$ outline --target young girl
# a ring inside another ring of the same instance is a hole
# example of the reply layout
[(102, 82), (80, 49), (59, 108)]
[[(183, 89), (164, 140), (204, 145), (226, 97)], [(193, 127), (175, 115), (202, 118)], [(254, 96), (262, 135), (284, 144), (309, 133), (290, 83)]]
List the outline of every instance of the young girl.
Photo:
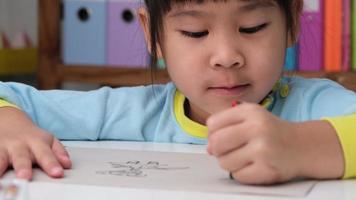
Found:
[[(0, 83), (1, 104), (0, 113), (0, 174), (4, 173), (8, 166), (13, 166), (19, 178), (31, 179), (32, 174), (31, 165), (36, 162), (50, 177), (63, 177), (63, 168), (71, 168), (71, 162), (65, 150), (58, 140), (124, 140), (207, 144), (207, 152), (216, 157), (222, 168), (231, 173), (232, 177), (240, 183), (251, 184), (270, 184), (288, 181), (297, 178), (328, 179), (348, 178), (356, 176), (356, 125), (356, 95), (333, 82), (322, 79), (305, 79), (298, 77), (287, 78), (282, 76), (286, 48), (294, 43), (297, 33), (298, 17), (301, 11), (302, 0), (228, 0), (224, 1), (200, 0), (145, 0), (146, 7), (139, 10), (139, 14), (154, 64), (159, 59), (165, 60), (172, 82), (165, 85), (114, 89), (106, 87), (90, 92), (60, 91), (39, 91), (26, 85), (15, 83)], [(242, 102), (238, 105), (231, 108), (231, 102)]]

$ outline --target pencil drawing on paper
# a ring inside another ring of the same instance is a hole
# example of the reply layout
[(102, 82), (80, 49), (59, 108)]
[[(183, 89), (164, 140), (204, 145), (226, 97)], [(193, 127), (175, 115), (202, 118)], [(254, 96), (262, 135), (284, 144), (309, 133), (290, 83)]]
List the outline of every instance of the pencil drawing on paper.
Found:
[(109, 165), (111, 169), (109, 170), (96, 171), (96, 174), (103, 175), (121, 176), (134, 177), (144, 177), (148, 176), (148, 171), (151, 170), (167, 171), (176, 170), (185, 170), (190, 168), (188, 167), (174, 167), (170, 166), (167, 164), (161, 164), (157, 161), (150, 161), (146, 162), (136, 161), (128, 161), (126, 162), (108, 162)]

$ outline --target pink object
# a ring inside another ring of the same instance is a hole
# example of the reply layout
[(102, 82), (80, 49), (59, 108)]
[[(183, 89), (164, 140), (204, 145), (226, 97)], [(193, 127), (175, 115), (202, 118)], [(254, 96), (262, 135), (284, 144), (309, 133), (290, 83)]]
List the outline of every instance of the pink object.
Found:
[(2, 48), (5, 49), (10, 49), (11, 47), (10, 41), (9, 40), (7, 36), (4, 32), (1, 32), (0, 39), (2, 44)]
[(323, 0), (304, 0), (304, 9), (301, 18), (301, 31), (299, 41), (299, 52), (298, 67), (299, 71), (319, 71), (323, 69), (323, 16)]
[(18, 34), (15, 38), (12, 43), (12, 48), (29, 48), (33, 47), (33, 44), (30, 38), (26, 32), (22, 32)]

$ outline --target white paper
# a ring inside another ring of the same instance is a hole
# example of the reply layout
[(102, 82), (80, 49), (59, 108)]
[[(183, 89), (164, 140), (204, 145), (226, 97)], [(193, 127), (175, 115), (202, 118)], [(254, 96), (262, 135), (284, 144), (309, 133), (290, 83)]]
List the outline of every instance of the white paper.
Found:
[(228, 178), (228, 173), (219, 168), (216, 158), (203, 154), (164, 152), (140, 151), (113, 149), (71, 148), (67, 148), (73, 162), (73, 169), (65, 171), (65, 178), (59, 179), (52, 179), (39, 170), (36, 170), (33, 181), (42, 182), (52, 182), (60, 184), (70, 184), (89, 185), (145, 189), (185, 191), (211, 193), (238, 194), (247, 194), (264, 195), (283, 196), (304, 197), (311, 191), (316, 182), (314, 181), (301, 181), (273, 186), (252, 186), (242, 185)]

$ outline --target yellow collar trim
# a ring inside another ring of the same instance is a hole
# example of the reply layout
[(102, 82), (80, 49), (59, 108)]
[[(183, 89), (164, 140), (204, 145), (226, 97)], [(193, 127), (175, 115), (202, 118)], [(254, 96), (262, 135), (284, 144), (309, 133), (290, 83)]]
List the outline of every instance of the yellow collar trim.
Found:
[(178, 123), (185, 132), (194, 137), (206, 139), (208, 136), (208, 128), (205, 126), (193, 121), (186, 116), (184, 110), (184, 103), (186, 98), (185, 97), (180, 91), (176, 90), (174, 98), (174, 111), (176, 119)]
[[(190, 135), (194, 137), (206, 139), (208, 136), (208, 128), (205, 126), (193, 121), (186, 116), (184, 110), (184, 103), (186, 98), (185, 97), (180, 91), (176, 90), (174, 98), (174, 111), (176, 119), (181, 128)], [(271, 92), (269, 93), (265, 99), (259, 104), (268, 110), (271, 110), (275, 101), (275, 94), (278, 90), (282, 98), (286, 98), (288, 96), (290, 89), (289, 85), (286, 83), (284, 83), (283, 79), (280, 79), (275, 85)]]

